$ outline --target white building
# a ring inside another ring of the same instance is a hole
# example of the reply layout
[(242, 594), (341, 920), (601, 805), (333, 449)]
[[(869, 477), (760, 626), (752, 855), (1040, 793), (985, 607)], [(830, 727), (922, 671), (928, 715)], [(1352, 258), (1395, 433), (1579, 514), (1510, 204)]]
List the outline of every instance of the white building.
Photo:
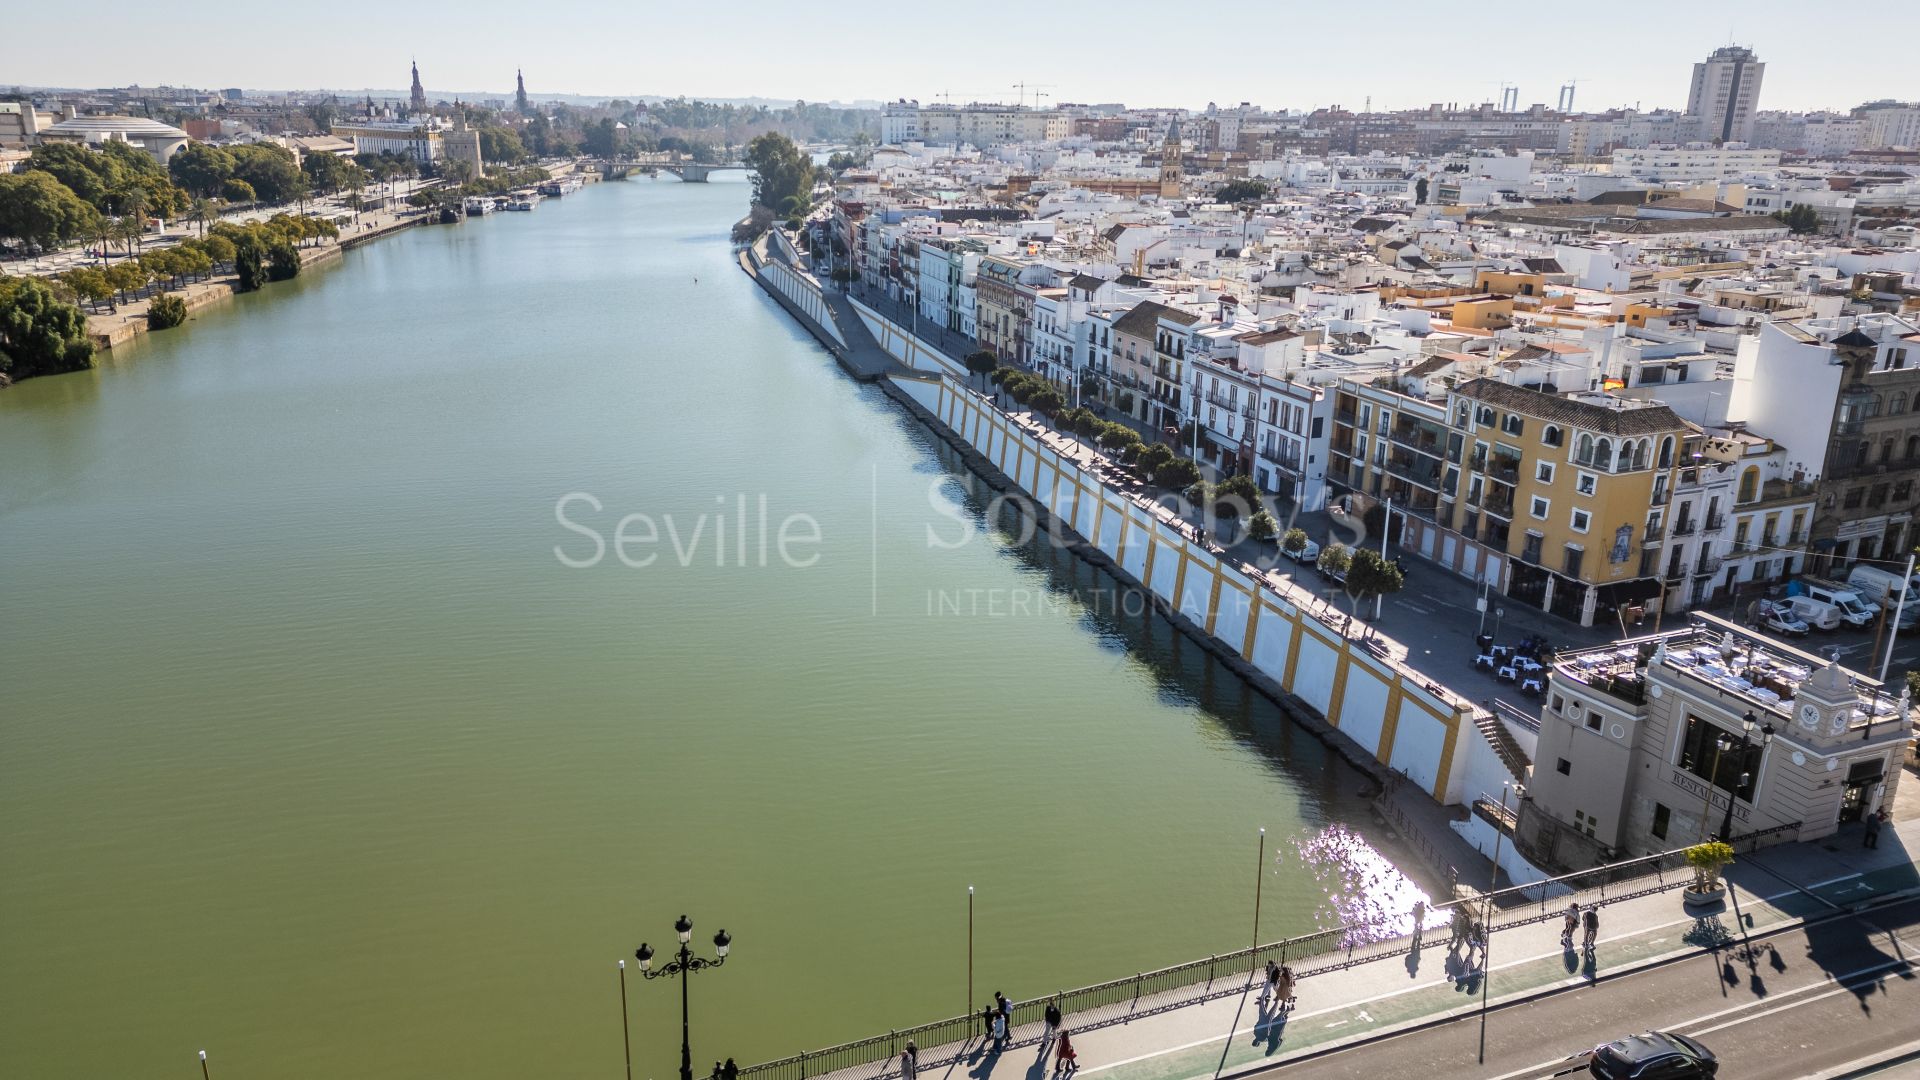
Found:
[(1920, 103), (1903, 103), (1891, 101), (1880, 101), (1861, 106), (1853, 112), (1865, 127), (1859, 146), (1863, 148), (1920, 147)]
[(1780, 163), (1780, 150), (1758, 149), (1740, 145), (1715, 146), (1702, 143), (1691, 143), (1684, 145), (1653, 146), (1637, 149), (1615, 149), (1612, 155), (1612, 170), (1615, 174), (1662, 184), (1689, 184), (1734, 179), (1748, 173), (1776, 170)]
[(43, 128), (38, 133), (38, 141), (75, 143), (97, 148), (106, 142), (123, 142), (144, 150), (160, 163), (165, 164), (171, 156), (188, 145), (189, 137), (185, 131), (151, 119), (126, 116), (75, 116)]

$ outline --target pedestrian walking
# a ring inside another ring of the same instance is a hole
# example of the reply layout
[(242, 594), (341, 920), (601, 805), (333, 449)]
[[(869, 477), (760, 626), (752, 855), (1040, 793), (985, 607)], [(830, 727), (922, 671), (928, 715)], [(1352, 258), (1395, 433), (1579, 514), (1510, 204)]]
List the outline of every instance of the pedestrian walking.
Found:
[(712, 1080), (721, 1080), (723, 1068), (721, 1061), (715, 1061), (710, 1075)]
[[(729, 1056), (723, 1065), (721, 1074), (722, 1080), (737, 1080), (739, 1072), (739, 1068), (733, 1059)], [(911, 1048), (911, 1041), (909, 1044)]]
[(1583, 916), (1584, 933), (1583, 938), (1583, 950), (1590, 955), (1594, 952), (1599, 922), (1597, 910), (1594, 906), (1590, 906), (1585, 909)]
[(1057, 998), (1049, 1001), (1044, 1010), (1044, 1026), (1041, 1052), (1043, 1057), (1051, 1042), (1059, 1032), (1062, 1021), (1062, 1014)]
[(901, 1063), (901, 1080), (917, 1080), (917, 1046), (910, 1038), (902, 1052)]
[(1415, 951), (1419, 949), (1424, 926), (1424, 921), (1427, 910), (1427, 906), (1423, 898), (1414, 902), (1412, 913), (1412, 946)]
[(994, 1020), (998, 1013), (994, 1006), (990, 1005), (983, 1008), (981, 1015), (983, 1027), (982, 1032), (983, 1036), (988, 1037), (992, 1035)]
[(1877, 849), (1879, 835), (1882, 828), (1882, 813), (1871, 814), (1866, 818), (1862, 844), (1864, 848)]
[(1057, 1078), (1070, 1075), (1077, 1070), (1077, 1053), (1072, 1044), (1068, 1032), (1062, 1029), (1058, 1038), (1055, 1067), (1052, 1075)]
[(998, 1010), (1006, 1020), (1007, 1026), (1010, 1030), (1012, 1026), (1014, 1006), (1012, 1001), (1004, 996), (1000, 992), (996, 992), (995, 996)]
[(1563, 948), (1572, 948), (1574, 935), (1580, 924), (1580, 906), (1576, 900), (1569, 903), (1564, 917), (1561, 941)]
[(1276, 988), (1279, 978), (1280, 968), (1277, 962), (1270, 959), (1267, 964), (1263, 975), (1261, 992), (1257, 1004), (1263, 1009), (1271, 1002), (1277, 1000)]
[(1462, 908), (1456, 905), (1450, 911), (1450, 929), (1451, 933), (1450, 952), (1457, 950), (1467, 935), (1467, 918)]
[(1283, 1011), (1290, 1011), (1294, 1004), (1294, 974), (1289, 966), (1281, 965), (1275, 984), (1275, 992), (1279, 1008)]
[(997, 1049), (1004, 1046), (1008, 1037), (1007, 1016), (1003, 1013), (996, 1012), (993, 1016), (992, 1023), (992, 1039)]

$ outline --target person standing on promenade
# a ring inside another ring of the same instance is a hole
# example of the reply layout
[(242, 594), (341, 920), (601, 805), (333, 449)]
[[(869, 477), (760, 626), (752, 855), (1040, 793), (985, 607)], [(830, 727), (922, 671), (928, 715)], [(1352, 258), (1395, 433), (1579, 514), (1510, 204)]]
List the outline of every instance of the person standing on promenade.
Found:
[(1420, 948), (1424, 925), (1424, 921), (1427, 911), (1427, 906), (1424, 899), (1419, 899), (1414, 902), (1412, 913), (1412, 949), (1417, 952)]
[(1587, 955), (1592, 955), (1595, 949), (1599, 921), (1596, 906), (1590, 906), (1585, 909), (1583, 917), (1584, 932), (1583, 941), (1583, 949)]
[(1862, 844), (1863, 848), (1877, 849), (1879, 836), (1883, 823), (1884, 811), (1870, 815), (1866, 818)]
[(726, 1059), (721, 1071), (721, 1080), (738, 1080), (739, 1068), (733, 1059), (730, 1057)]
[(1005, 1047), (1009, 1034), (1006, 1014), (998, 1011), (993, 1014), (992, 1023), (992, 1039), (996, 1053)]
[(1580, 924), (1580, 907), (1577, 901), (1571, 901), (1567, 909), (1564, 917), (1561, 941), (1564, 948), (1571, 949), (1573, 945), (1573, 937)]
[(1044, 1012), (1044, 1026), (1040, 1057), (1044, 1057), (1052, 1041), (1060, 1030), (1062, 1021), (1062, 1013), (1056, 998), (1048, 1002)]
[(917, 1047), (913, 1040), (909, 1039), (902, 1053), (901, 1060), (901, 1080), (917, 1080)]
[(1068, 1032), (1062, 1030), (1058, 1038), (1055, 1067), (1052, 1076), (1058, 1078), (1070, 1075), (1077, 1070), (1077, 1053), (1071, 1043)]

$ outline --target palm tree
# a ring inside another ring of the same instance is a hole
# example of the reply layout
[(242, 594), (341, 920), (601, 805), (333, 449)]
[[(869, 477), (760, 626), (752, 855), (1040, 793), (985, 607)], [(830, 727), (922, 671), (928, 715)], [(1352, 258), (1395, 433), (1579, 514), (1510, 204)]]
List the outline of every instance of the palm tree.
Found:
[(109, 246), (118, 240), (118, 222), (104, 215), (95, 215), (89, 231), (89, 239), (97, 243), (101, 256), (103, 269), (109, 262)]
[(203, 197), (194, 199), (189, 212), (188, 220), (198, 225), (200, 238), (204, 238), (209, 224), (219, 219), (219, 211), (216, 205), (212, 200)]

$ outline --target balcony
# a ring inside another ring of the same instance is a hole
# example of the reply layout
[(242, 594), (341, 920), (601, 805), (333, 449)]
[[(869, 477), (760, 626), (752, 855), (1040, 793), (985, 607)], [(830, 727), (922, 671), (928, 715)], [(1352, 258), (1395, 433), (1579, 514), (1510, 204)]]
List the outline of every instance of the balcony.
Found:
[(1645, 528), (1642, 543), (1644, 545), (1653, 545), (1663, 541), (1665, 534), (1664, 528), (1658, 525), (1651, 525)]
[(1706, 521), (1705, 528), (1707, 532), (1712, 533), (1722, 531), (1725, 525), (1725, 515), (1716, 513), (1709, 516)]
[(1710, 556), (1701, 559), (1697, 562), (1693, 573), (1697, 576), (1708, 576), (1717, 575), (1724, 563), (1724, 558), (1716, 556)]
[(1694, 535), (1698, 528), (1698, 523), (1692, 520), (1683, 520), (1673, 527), (1672, 533), (1675, 538)]
[(1333, 414), (1334, 421), (1336, 425), (1342, 425), (1350, 427), (1354, 426), (1356, 421), (1356, 414), (1350, 411), (1336, 410)]

